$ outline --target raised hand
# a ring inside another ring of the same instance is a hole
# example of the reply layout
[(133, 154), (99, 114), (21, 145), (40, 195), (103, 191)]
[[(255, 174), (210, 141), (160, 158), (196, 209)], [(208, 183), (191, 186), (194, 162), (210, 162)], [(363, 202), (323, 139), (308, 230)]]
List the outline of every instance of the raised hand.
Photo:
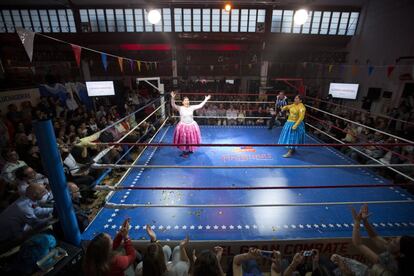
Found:
[(351, 207), (351, 211), (354, 222), (360, 223), (359, 222), (361, 221), (361, 213), (357, 213), (355, 209), (356, 208)]
[(187, 235), (185, 239), (180, 242), (180, 247), (185, 247), (189, 242), (189, 236)]
[(372, 213), (369, 213), (368, 207), (368, 203), (367, 205), (366, 203), (361, 206), (360, 212), (359, 214), (362, 220), (367, 220), (370, 215), (372, 215)]
[(219, 246), (215, 246), (217, 247), (214, 247), (214, 251), (219, 262), (220, 262), (223, 252), (223, 248)]
[(211, 96), (212, 95), (207, 95), (209, 96), (205, 96), (205, 100), (208, 100), (206, 101), (210, 100)]
[(146, 231), (149, 236), (151, 241), (155, 242), (157, 239), (156, 240), (156, 235), (154, 231), (153, 230), (150, 225), (147, 224), (146, 227)]
[(171, 92), (171, 97), (174, 98), (176, 97), (176, 92), (172, 91), (174, 92)]
[(126, 219), (123, 223), (121, 228), (119, 232), (122, 236), (125, 239), (129, 238), (128, 237), (130, 225), (129, 222), (130, 218)]

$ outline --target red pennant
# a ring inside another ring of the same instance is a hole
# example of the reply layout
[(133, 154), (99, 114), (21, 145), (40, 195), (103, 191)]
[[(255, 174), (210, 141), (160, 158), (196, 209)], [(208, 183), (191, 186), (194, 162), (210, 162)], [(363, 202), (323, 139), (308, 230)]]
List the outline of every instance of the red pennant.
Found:
[(71, 44), (72, 49), (74, 54), (77, 66), (80, 67), (81, 52), (82, 48), (81, 47), (77, 45)]
[(395, 68), (395, 66), (391, 65), (387, 67), (387, 77), (390, 77)]

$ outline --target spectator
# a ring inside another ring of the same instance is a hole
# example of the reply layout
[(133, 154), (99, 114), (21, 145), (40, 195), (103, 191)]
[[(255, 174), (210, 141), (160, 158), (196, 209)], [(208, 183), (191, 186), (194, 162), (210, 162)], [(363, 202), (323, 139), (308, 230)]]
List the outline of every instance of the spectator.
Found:
[(42, 185), (38, 184), (34, 184), (27, 187), (26, 194), (18, 199), (0, 214), (0, 233), (3, 233), (0, 237), (0, 242), (21, 238), (30, 230), (46, 224), (46, 223), (50, 221), (53, 208), (43, 208), (38, 206), (38, 202), (44, 197), (47, 192), (46, 188)]
[(220, 104), (218, 109), (217, 110), (217, 116), (221, 118), (218, 119), (218, 125), (224, 125), (228, 124), (226, 122), (226, 109), (225, 109), (223, 104)]
[[(76, 184), (72, 182), (68, 182), (67, 184), (69, 192), (70, 192), (72, 204), (74, 209), (80, 232), (83, 232), (89, 224), (89, 219), (87, 213), (83, 210), (81, 209), (80, 202), (81, 197), (80, 193), (79, 188)], [(56, 236), (60, 238), (64, 238), (62, 226), (60, 222), (58, 221), (53, 227), (54, 232)], [(56, 219), (58, 216), (57, 211), (55, 206), (53, 213), (53, 215)]]
[(40, 153), (39, 148), (37, 145), (32, 145), (28, 151), (27, 157), (26, 158), (26, 162), (28, 166), (32, 167), (35, 171), (40, 173), (44, 173), (44, 171), (40, 157)]
[[(99, 276), (112, 275), (110, 276), (124, 275), (124, 271), (128, 269), (134, 262), (136, 258), (136, 252), (129, 237), (129, 218), (123, 222), (122, 227), (113, 240), (111, 238), (108, 234), (102, 233), (99, 234), (92, 239), (86, 250), (83, 268), (85, 275), (92, 276)], [(116, 254), (115, 250), (116, 250), (123, 244), (126, 255)]]
[(230, 104), (230, 108), (226, 111), (227, 123), (229, 126), (236, 125), (237, 123), (237, 115), (238, 117), (237, 111), (232, 104), (231, 106)]
[(6, 160), (6, 162), (2, 170), (2, 175), (3, 179), (10, 183), (14, 182), (15, 180), (15, 171), (19, 168), (28, 165), (23, 161), (19, 160), (18, 161), (19, 157), (17, 153), (14, 149), (9, 149), (4, 153), (4, 157)]
[[(247, 253), (236, 255), (233, 260), (232, 267), (232, 272), (233, 276), (254, 275), (262, 275), (261, 271), (257, 263), (257, 260), (264, 256), (264, 251), (254, 248), (249, 248), (249, 250)], [(272, 263), (271, 266), (271, 276), (281, 275), (281, 259), (280, 252), (274, 251), (270, 259)], [(230, 272), (226, 274), (231, 274)]]
[(29, 186), (33, 184), (38, 184), (44, 186), (47, 190), (49, 186), (49, 180), (43, 175), (38, 173), (28, 166), (24, 166), (19, 168), (18, 168), (15, 173), (17, 182), (17, 189), (20, 196), (24, 196), (28, 187)]
[(186, 251), (186, 247), (189, 241), (188, 237), (181, 242), (180, 245), (175, 247), (172, 253), (170, 247), (166, 245), (162, 246), (156, 238), (156, 234), (148, 224), (146, 228), (148, 236), (149, 234), (151, 244), (147, 248), (146, 252), (144, 255), (143, 262), (138, 264), (136, 271), (136, 276), (187, 276), (190, 266), (190, 262)]
[[(369, 262), (376, 266), (375, 270), (381, 270), (385, 273), (390, 273), (393, 275), (413, 275), (414, 271), (412, 264), (414, 260), (414, 254), (413, 250), (414, 246), (414, 237), (406, 236), (393, 238), (388, 241), (378, 235), (368, 220), (370, 215), (367, 204), (363, 204), (358, 214), (354, 208), (351, 209), (354, 222), (352, 241), (354, 246), (367, 258)], [(378, 254), (362, 243), (360, 233), (360, 225), (362, 222), (371, 240), (379, 249), (383, 251), (382, 253)]]
[(193, 256), (194, 266), (192, 276), (223, 276), (225, 275), (222, 268), (220, 263), (222, 256), (223, 252), (223, 248), (216, 246), (213, 253), (211, 250), (203, 250), (196, 258), (195, 249), (193, 252)]

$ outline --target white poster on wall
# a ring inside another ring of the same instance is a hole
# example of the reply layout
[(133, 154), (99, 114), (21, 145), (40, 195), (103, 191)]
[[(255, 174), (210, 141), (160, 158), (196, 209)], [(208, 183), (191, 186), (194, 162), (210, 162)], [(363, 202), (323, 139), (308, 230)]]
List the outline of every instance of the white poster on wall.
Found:
[(40, 93), (38, 88), (30, 88), (32, 89), (13, 90), (0, 92), (0, 109), (3, 113), (3, 114), (7, 113), (7, 109), (8, 105), (13, 104), (17, 106), (20, 111), (21, 109), (21, 103), (26, 101), (30, 101), (32, 103), (32, 107), (38, 104), (40, 96)]

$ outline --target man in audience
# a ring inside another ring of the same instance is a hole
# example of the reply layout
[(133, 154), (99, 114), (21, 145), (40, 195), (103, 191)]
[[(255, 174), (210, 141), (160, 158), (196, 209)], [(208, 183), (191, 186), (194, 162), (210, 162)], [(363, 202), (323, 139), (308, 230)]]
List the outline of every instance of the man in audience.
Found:
[(28, 166), (24, 166), (19, 168), (15, 172), (17, 184), (17, 189), (20, 196), (24, 196), (28, 187), (29, 186), (33, 184), (38, 184), (42, 185), (46, 188), (48, 189), (49, 185), (49, 180), (43, 175), (35, 171), (30, 167)]
[(27, 166), (27, 164), (23, 161), (19, 160), (18, 161), (19, 157), (17, 153), (14, 149), (9, 149), (4, 153), (4, 157), (7, 161), (4, 166), (1, 173), (3, 179), (10, 183), (14, 182), (15, 180), (15, 171), (19, 168), (23, 166)]
[(44, 225), (50, 221), (53, 208), (45, 208), (39, 207), (38, 203), (47, 193), (46, 188), (40, 184), (32, 184), (26, 188), (26, 194), (18, 199), (7, 208), (0, 214), (0, 242), (8, 241), (20, 238), (22, 238), (27, 231)]

